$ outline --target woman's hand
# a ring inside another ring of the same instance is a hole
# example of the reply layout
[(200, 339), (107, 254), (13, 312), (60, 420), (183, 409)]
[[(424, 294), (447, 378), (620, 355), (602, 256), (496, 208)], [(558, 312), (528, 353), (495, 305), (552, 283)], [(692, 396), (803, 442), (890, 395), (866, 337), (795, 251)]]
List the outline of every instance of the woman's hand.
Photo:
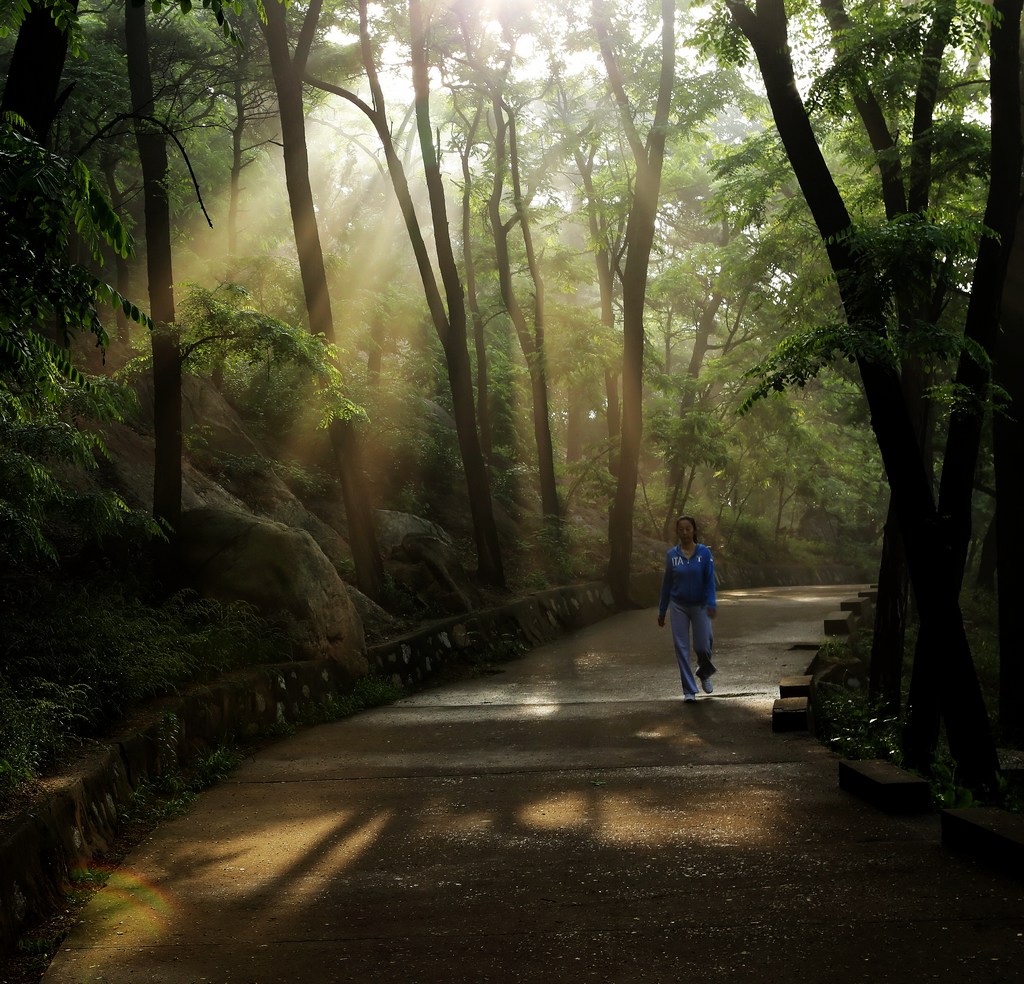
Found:
[(658, 619), (658, 623), (659, 627), (664, 627), (665, 625), (665, 616), (663, 615), (659, 615)]
[(716, 618), (716, 608), (711, 607), (707, 609), (708, 617), (712, 620)]

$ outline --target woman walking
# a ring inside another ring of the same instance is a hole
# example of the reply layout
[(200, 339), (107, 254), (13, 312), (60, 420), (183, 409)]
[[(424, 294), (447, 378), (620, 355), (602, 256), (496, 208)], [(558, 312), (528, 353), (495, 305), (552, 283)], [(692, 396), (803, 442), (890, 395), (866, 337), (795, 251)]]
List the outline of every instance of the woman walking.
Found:
[[(697, 525), (694, 517), (680, 516), (676, 522), (677, 544), (667, 552), (658, 619), (658, 625), (664, 627), (666, 614), (670, 609), (673, 640), (685, 701), (696, 700), (698, 682), (705, 693), (713, 693), (711, 677), (716, 671), (712, 658), (713, 639), (711, 621), (716, 615), (716, 601), (713, 559), (710, 549), (697, 541)], [(692, 650), (697, 659), (696, 678), (691, 663), (691, 628), (692, 632)]]

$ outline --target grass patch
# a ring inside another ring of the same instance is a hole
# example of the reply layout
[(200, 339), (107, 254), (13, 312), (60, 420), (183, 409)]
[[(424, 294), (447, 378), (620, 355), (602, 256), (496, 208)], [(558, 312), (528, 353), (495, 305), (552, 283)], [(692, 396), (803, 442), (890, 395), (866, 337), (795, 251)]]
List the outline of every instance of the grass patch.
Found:
[(184, 769), (169, 769), (154, 779), (140, 783), (121, 810), (121, 821), (129, 825), (143, 825), (148, 828), (182, 815), (187, 811), (201, 792), (227, 777), (245, 759), (245, 753), (236, 744), (228, 743), (195, 760)]

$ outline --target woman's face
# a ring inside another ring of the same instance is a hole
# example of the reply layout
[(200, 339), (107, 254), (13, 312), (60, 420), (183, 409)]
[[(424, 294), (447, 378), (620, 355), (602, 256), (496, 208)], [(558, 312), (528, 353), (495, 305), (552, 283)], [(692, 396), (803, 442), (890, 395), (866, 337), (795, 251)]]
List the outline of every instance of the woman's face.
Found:
[(676, 525), (676, 532), (679, 539), (684, 542), (692, 542), (694, 539), (694, 527), (691, 521), (687, 519), (680, 519)]

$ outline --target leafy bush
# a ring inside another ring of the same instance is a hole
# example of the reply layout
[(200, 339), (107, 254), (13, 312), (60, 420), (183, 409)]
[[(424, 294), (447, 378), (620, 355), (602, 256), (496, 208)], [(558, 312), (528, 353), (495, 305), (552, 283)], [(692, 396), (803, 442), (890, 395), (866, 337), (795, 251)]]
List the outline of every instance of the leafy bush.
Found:
[(143, 539), (158, 536), (158, 529), (150, 517), (128, 507), (117, 494), (77, 481), (80, 476), (96, 470), (107, 453), (98, 435), (78, 425), (81, 420), (121, 420), (130, 398), (125, 388), (106, 380), (81, 378), (81, 385), (56, 378), (50, 380), (46, 400), (15, 392), (0, 375), (0, 567), (57, 561), (62, 547), (73, 550), (83, 542), (97, 542), (110, 535), (129, 536)]
[(156, 604), (121, 587), (89, 582), (7, 589), (1, 597), (5, 632), (0, 661), (4, 669), (0, 681), (0, 797), (52, 766), (84, 740), (116, 725), (131, 708), (143, 701), (232, 668), (281, 658), (281, 641), (249, 606), (239, 603), (225, 605), (184, 591)]

